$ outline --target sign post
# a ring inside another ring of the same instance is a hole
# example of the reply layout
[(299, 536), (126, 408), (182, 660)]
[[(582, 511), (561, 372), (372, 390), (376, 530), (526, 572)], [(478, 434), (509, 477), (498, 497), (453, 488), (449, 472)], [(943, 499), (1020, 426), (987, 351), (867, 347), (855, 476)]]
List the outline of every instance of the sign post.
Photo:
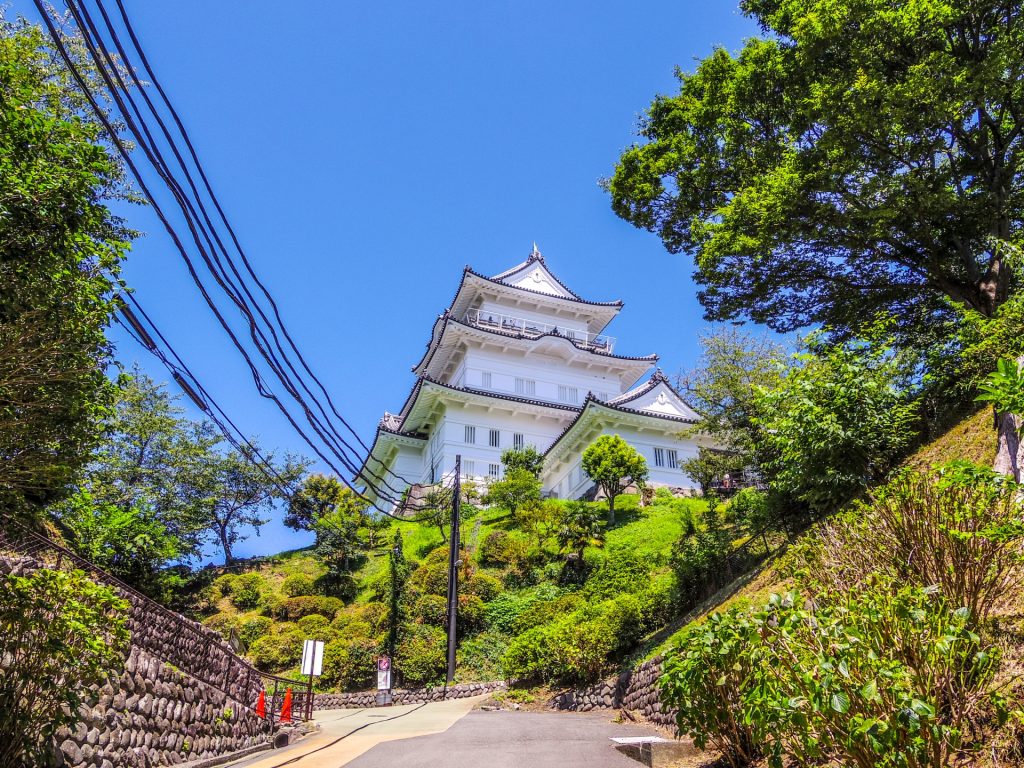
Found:
[(392, 695), (391, 691), (392, 681), (391, 657), (383, 655), (377, 660), (377, 686), (378, 692), (376, 698), (377, 705), (390, 705), (392, 702)]
[(322, 675), (322, 668), (324, 649), (324, 642), (315, 640), (304, 640), (301, 666), (301, 673), (309, 676), (308, 687), (305, 706), (307, 720), (312, 719), (313, 707), (313, 677)]

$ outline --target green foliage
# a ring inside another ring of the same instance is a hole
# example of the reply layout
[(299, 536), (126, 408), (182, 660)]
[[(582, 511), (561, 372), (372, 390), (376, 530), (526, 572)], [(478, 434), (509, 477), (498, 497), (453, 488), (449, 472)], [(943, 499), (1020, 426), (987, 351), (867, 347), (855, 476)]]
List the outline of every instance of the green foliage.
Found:
[(41, 569), (22, 576), (8, 574), (0, 578), (0, 654), (5, 672), (0, 678), (0, 765), (18, 768), (48, 764), (50, 741), (63, 726), (73, 728), (79, 719), (79, 707), (93, 705), (98, 699), (98, 688), (119, 676), (128, 647), (129, 635), (126, 625), (128, 605), (110, 589), (89, 581), (81, 571), (67, 572)]
[(376, 667), (375, 662), (382, 649), (370, 636), (349, 631), (345, 636), (327, 643), (324, 649), (323, 674), (320, 680), (323, 685), (336, 687), (341, 690), (365, 690), (375, 682)]
[(558, 542), (563, 551), (571, 558), (576, 568), (581, 569), (584, 563), (584, 550), (590, 546), (601, 547), (605, 540), (605, 527), (597, 509), (583, 502), (570, 502), (565, 508), (557, 535)]
[(537, 476), (527, 469), (514, 467), (507, 470), (504, 477), (490, 485), (484, 500), (488, 504), (497, 506), (508, 511), (514, 515), (522, 508), (527, 505), (540, 503), (541, 483)]
[(522, 590), (504, 592), (486, 604), (486, 623), (495, 630), (507, 634), (515, 634), (521, 631), (520, 617), (536, 604), (551, 601), (557, 598), (563, 591), (554, 584), (546, 583)]
[(297, 620), (296, 624), (308, 640), (310, 638), (324, 640), (328, 634), (333, 632), (330, 626), (331, 620), (325, 616), (318, 614), (310, 614)]
[(158, 597), (166, 597), (167, 578), (159, 571), (182, 555), (182, 541), (170, 531), (150, 507), (129, 507), (95, 500), (89, 491), (82, 490), (60, 503), (56, 509), (62, 528), (71, 547), (84, 558), (148, 594)]
[(746, 456), (739, 454), (733, 454), (699, 446), (697, 454), (680, 462), (680, 467), (687, 475), (698, 483), (703, 495), (708, 495), (714, 482), (723, 480), (726, 475), (736, 476), (745, 469)]
[(464, 587), (466, 592), (479, 598), (485, 603), (493, 600), (502, 592), (503, 588), (501, 582), (494, 577), (484, 573), (478, 572), (473, 574)]
[(417, 600), (413, 608), (413, 616), (421, 623), (430, 624), (436, 626), (444, 626), (444, 623), (447, 611), (447, 601), (445, 597), (438, 595), (434, 595), (428, 594), (421, 597)]
[(265, 584), (263, 579), (259, 574), (247, 573), (235, 577), (230, 595), (231, 602), (237, 608), (246, 610), (258, 607), (263, 597)]
[(670, 562), (674, 576), (676, 601), (680, 608), (685, 610), (690, 608), (720, 585), (727, 556), (732, 552), (732, 546), (716, 511), (708, 510), (704, 517), (704, 522), (695, 532), (683, 535), (673, 546)]
[(274, 621), (271, 618), (263, 616), (255, 616), (244, 621), (238, 631), (239, 638), (245, 643), (246, 647), (250, 647), (256, 640), (267, 635), (271, 630)]
[(534, 446), (530, 445), (520, 449), (511, 448), (503, 451), (501, 455), (501, 462), (504, 466), (507, 473), (514, 470), (522, 470), (531, 473), (535, 478), (539, 478), (543, 468), (544, 457)]
[(228, 596), (232, 594), (237, 576), (238, 575), (227, 573), (216, 578), (213, 583), (213, 587), (217, 589), (221, 595)]
[(284, 599), (277, 612), (279, 618), (289, 621), (295, 621), (305, 616), (316, 614), (322, 615), (332, 619), (344, 608), (344, 602), (338, 598), (327, 596), (301, 596)]
[(848, 513), (821, 525), (811, 538), (791, 549), (785, 568), (803, 583), (824, 591), (843, 591), (868, 583), (879, 574), (924, 588), (936, 585), (953, 606), (966, 608), (973, 622), (983, 622), (992, 610), (1018, 593), (1024, 579), (1024, 508), (1020, 485), (989, 468), (958, 461), (927, 472), (903, 472)]
[(750, 532), (756, 532), (772, 525), (775, 521), (772, 512), (772, 506), (767, 494), (754, 488), (744, 488), (737, 492), (730, 501), (727, 510), (729, 517)]
[(1018, 119), (1024, 104), (1017, 65), (1024, 38), (1024, 22), (1015, 7), (987, 0), (970, 4), (931, 0), (893, 5), (869, 0), (744, 1), (741, 10), (762, 28), (764, 38), (749, 38), (736, 56), (719, 47), (691, 72), (679, 72), (679, 94), (654, 99), (640, 130), (645, 143), (625, 150), (608, 185), (616, 214), (659, 235), (670, 252), (694, 252), (701, 300), (712, 320), (749, 319), (783, 332), (813, 325), (827, 326), (842, 336), (856, 336), (879, 312), (895, 317), (901, 330), (923, 330), (949, 316), (951, 304), (990, 317), (1020, 284), (1013, 256), (1021, 231), (1024, 189)]
[(269, 672), (281, 672), (298, 663), (301, 659), (302, 645), (305, 638), (302, 632), (295, 624), (289, 623), (277, 624), (270, 633), (256, 639), (248, 650), (248, 656), (259, 669)]
[(583, 589), (589, 599), (606, 599), (619, 594), (639, 592), (650, 583), (650, 564), (630, 550), (618, 549), (608, 551), (608, 556), (589, 576)]
[(768, 754), (772, 765), (781, 766), (786, 755), (800, 764), (834, 761), (864, 768), (871, 766), (946, 766), (963, 745), (968, 724), (982, 711), (988, 698), (986, 689), (997, 666), (998, 654), (973, 634), (967, 609), (955, 610), (933, 590), (897, 586), (884, 580), (821, 604), (794, 594), (774, 597), (759, 611), (731, 611), (691, 630), (667, 656), (660, 684), (664, 703), (679, 708), (677, 726), (701, 745), (709, 743), (722, 750), (733, 765), (743, 765), (760, 750)]
[(407, 687), (425, 686), (440, 681), (444, 675), (447, 663), (446, 654), (447, 643), (445, 631), (440, 628), (423, 624), (412, 624), (407, 627), (399, 642), (396, 653), (395, 670), (401, 676), (402, 684)]
[(316, 590), (313, 579), (305, 574), (292, 574), (283, 581), (281, 588), (284, 594), (289, 597), (306, 596), (315, 594)]
[(113, 348), (103, 334), (115, 311), (121, 262), (134, 235), (106, 206), (111, 199), (124, 196), (120, 166), (106, 147), (104, 134), (83, 102), (74, 83), (38, 27), (0, 17), (0, 243), (0, 456), (0, 507), (21, 516), (35, 517), (42, 508), (65, 496), (100, 438), (102, 420), (111, 403), (113, 386), (104, 372), (113, 361)]
[(501, 659), (506, 650), (509, 639), (506, 635), (492, 631), (485, 631), (462, 640), (457, 651), (457, 670), (462, 671), (469, 676), (465, 678), (470, 681), (482, 680), (497, 680), (502, 678)]
[(773, 490), (805, 504), (817, 512), (830, 512), (881, 479), (914, 438), (915, 406), (896, 386), (901, 371), (886, 347), (863, 343), (827, 346), (810, 339), (811, 352), (794, 356), (795, 364), (775, 390), (758, 390), (757, 403), (759, 414), (755, 420), (761, 431), (762, 468)]
[(556, 534), (561, 524), (565, 505), (556, 500), (550, 499), (539, 503), (528, 503), (517, 509), (515, 516), (516, 522), (523, 531), (533, 536), (535, 544), (538, 550), (543, 550), (545, 546)]
[(974, 400), (981, 402), (990, 402), (997, 412), (1018, 415), (1024, 415), (1024, 366), (1018, 365), (1017, 360), (1002, 358), (998, 361), (996, 370), (989, 375), (979, 386), (980, 393)]
[(615, 521), (614, 506), (616, 497), (622, 493), (630, 483), (643, 488), (648, 476), (648, 470), (645, 458), (618, 435), (602, 435), (585, 449), (582, 458), (582, 465), (585, 472), (604, 492), (608, 499), (608, 524), (613, 525)]
[(529, 544), (519, 533), (500, 530), (494, 530), (486, 535), (480, 545), (478, 554), (479, 562), (483, 565), (493, 565), (497, 566), (506, 565), (516, 566), (526, 558)]

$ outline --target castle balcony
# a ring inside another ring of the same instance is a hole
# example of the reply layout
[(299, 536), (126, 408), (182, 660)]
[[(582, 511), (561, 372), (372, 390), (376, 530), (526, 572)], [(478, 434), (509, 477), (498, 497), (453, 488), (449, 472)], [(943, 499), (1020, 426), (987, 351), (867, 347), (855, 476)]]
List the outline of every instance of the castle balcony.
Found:
[(476, 327), (513, 336), (539, 337), (546, 334), (554, 334), (567, 338), (580, 348), (603, 354), (612, 354), (616, 339), (610, 336), (599, 334), (593, 334), (580, 330), (567, 328), (518, 317), (472, 309), (467, 311), (464, 320), (466, 324)]

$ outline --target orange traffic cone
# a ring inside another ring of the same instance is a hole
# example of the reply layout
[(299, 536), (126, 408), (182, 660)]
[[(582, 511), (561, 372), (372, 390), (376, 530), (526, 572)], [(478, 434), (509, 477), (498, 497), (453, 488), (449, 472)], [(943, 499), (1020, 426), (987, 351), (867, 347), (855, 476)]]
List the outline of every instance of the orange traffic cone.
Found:
[(290, 723), (292, 719), (292, 691), (291, 687), (288, 687), (285, 694), (282, 705), (279, 722), (284, 723)]
[(265, 719), (266, 715), (266, 700), (265, 691), (261, 690), (259, 694), (255, 710), (257, 716), (261, 718)]

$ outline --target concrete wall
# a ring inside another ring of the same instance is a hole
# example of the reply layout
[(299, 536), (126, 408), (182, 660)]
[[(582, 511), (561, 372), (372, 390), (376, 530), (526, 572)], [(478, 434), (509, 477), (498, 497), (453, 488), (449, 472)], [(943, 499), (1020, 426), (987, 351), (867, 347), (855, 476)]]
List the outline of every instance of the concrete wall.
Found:
[[(131, 633), (131, 648), (119, 677), (101, 688), (92, 689), (99, 699), (95, 705), (81, 708), (77, 728), (59, 733), (57, 763), (71, 768), (172, 765), (227, 754), (268, 740), (270, 726), (252, 712), (262, 683), (260, 676), (247, 662), (236, 656), (219, 635), (132, 592), (118, 589), (118, 593), (129, 602), (128, 627)], [(42, 565), (39, 561), (19, 556), (0, 555), (0, 575), (28, 573)]]
[(663, 707), (658, 696), (657, 681), (661, 671), (661, 658), (657, 657), (619, 676), (585, 688), (566, 691), (554, 697), (549, 704), (555, 709), (570, 711), (590, 711), (596, 709), (626, 709), (638, 713), (648, 720), (660, 725), (671, 727), (675, 725), (675, 711)]
[[(451, 699), (466, 698), (507, 689), (506, 683), (500, 682), (468, 683), (449, 686), (446, 697), (444, 689), (440, 687), (403, 690), (399, 688), (392, 692), (394, 704), (409, 704), (439, 701), (443, 698)], [(328, 693), (314, 695), (314, 710), (375, 707), (376, 691), (358, 692), (333, 694)]]

